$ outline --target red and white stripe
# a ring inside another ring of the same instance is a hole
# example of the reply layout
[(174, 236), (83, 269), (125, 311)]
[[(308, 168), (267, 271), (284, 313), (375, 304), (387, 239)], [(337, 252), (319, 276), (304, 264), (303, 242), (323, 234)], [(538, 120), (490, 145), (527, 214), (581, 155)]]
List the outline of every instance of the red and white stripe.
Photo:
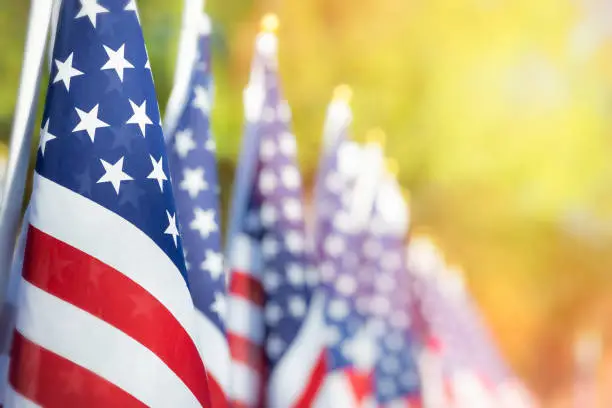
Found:
[(205, 370), (197, 349), (193, 307), (187, 287), (176, 266), (148, 236), (121, 217), (96, 203), (42, 176), (35, 174), (30, 216), (14, 341), (12, 346), (9, 379), (12, 389), (7, 398), (47, 407), (86, 406), (91, 407), (174, 406), (187, 407), (208, 406), (208, 393)]
[(324, 311), (325, 302), (323, 294), (317, 293), (313, 297), (308, 314), (298, 334), (283, 357), (276, 365), (274, 369), (270, 374), (266, 398), (267, 406), (276, 407), (308, 408), (312, 406), (318, 396), (327, 372), (326, 355)]
[(228, 298), (227, 335), (231, 357), (230, 385), (228, 389), (228, 397), (233, 407), (258, 407), (262, 405), (263, 380), (266, 370), (264, 349), (265, 331), (264, 312), (265, 294), (261, 279), (262, 267), (260, 248), (247, 235), (239, 235), (233, 240), (230, 258), (230, 277), (228, 291)]

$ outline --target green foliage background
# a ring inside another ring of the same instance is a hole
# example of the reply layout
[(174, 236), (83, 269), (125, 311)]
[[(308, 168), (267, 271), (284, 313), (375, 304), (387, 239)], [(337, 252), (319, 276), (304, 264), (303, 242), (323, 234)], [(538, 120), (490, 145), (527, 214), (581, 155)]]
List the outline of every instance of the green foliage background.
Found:
[[(361, 140), (369, 127), (381, 126), (389, 133), (385, 151), (400, 162), (400, 181), (411, 190), (414, 225), (431, 227), (450, 262), (464, 266), (471, 287), (512, 364), (542, 396), (552, 395), (569, 381), (571, 372), (571, 346), (575, 333), (588, 328), (610, 334), (612, 243), (611, 85), (612, 49), (595, 12), (572, 0), (363, 0), (209, 1), (208, 9), (215, 23), (214, 65), (217, 90), (213, 124), (218, 143), (224, 201), (227, 196), (240, 143), (242, 124), (242, 90), (245, 85), (260, 15), (272, 10), (280, 14), (280, 66), (286, 94), (293, 109), (301, 166), (307, 180), (312, 180), (317, 161), (324, 110), (336, 83), (348, 83), (354, 88), (355, 138)], [(140, 0), (141, 16), (162, 109), (171, 89), (182, 3), (157, 0)], [(17, 89), (29, 2), (0, 0), (0, 136), (7, 143)]]

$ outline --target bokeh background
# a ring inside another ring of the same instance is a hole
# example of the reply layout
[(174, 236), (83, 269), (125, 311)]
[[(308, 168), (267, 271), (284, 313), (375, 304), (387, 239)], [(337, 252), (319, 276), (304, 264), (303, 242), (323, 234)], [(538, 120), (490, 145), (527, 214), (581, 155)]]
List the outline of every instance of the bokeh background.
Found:
[[(207, 8), (214, 21), (214, 66), (216, 89), (213, 124), (218, 144), (223, 196), (226, 203), (242, 134), (242, 91), (247, 79), (255, 35), (262, 15), (271, 10), (280, 15), (280, 66), (285, 92), (294, 112), (294, 129), (298, 138), (300, 164), (307, 182), (314, 180), (325, 110), (335, 84), (348, 82), (354, 90), (354, 137), (361, 141), (369, 128), (380, 125), (387, 133), (386, 153), (400, 162), (400, 181), (410, 190), (414, 224), (430, 228), (450, 262), (464, 266), (469, 286), (510, 363), (547, 407), (569, 407), (575, 374), (573, 351), (576, 338), (583, 332), (598, 333), (604, 344), (599, 370), (600, 406), (612, 406), (612, 357), (605, 346), (612, 331), (612, 22), (612, 0), (283, 0), (208, 0)], [(182, 8), (182, 1), (140, 0), (140, 11), (162, 110), (171, 90)], [(22, 57), (29, 1), (0, 0), (0, 141), (8, 143)]]

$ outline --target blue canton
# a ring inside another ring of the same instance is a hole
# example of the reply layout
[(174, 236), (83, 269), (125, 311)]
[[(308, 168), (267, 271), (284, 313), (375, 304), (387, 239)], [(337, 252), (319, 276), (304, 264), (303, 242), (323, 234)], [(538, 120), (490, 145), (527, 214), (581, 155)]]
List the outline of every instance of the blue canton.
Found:
[(183, 253), (177, 227), (173, 195), (168, 176), (168, 166), (160, 121), (160, 114), (147, 54), (134, 0), (63, 0), (58, 23), (58, 32), (53, 53), (53, 64), (44, 113), (36, 169), (39, 174), (65, 187), (82, 195), (124, 218), (142, 231), (164, 251), (185, 277)]

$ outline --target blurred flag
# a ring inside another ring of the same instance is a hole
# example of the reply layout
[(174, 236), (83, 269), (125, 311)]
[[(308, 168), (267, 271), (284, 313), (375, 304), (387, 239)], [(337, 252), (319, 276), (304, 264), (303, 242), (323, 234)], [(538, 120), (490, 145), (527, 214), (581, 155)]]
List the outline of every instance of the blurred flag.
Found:
[[(339, 135), (337, 149), (329, 151), (328, 162), (323, 164), (319, 182), (324, 183), (320, 188), (319, 200), (326, 200), (317, 204), (317, 208), (323, 208), (326, 214), (320, 223), (318, 249), (321, 278), (321, 287), (326, 298), (325, 316), (328, 327), (327, 341), (328, 357), (328, 373), (317, 406), (357, 407), (363, 406), (373, 399), (373, 385), (375, 364), (378, 354), (376, 336), (366, 325), (371, 293), (371, 276), (360, 267), (366, 262), (362, 249), (365, 237), (365, 226), (371, 214), (375, 188), (370, 181), (375, 180), (382, 163), (382, 155), (377, 146), (369, 145), (362, 149), (347, 141), (342, 141), (344, 136)], [(354, 170), (353, 166), (345, 165), (351, 161), (345, 155), (357, 158), (356, 164), (360, 170)]]
[(404, 240), (409, 226), (409, 210), (396, 179), (397, 163), (391, 160), (388, 163), (388, 170), (380, 181), (372, 218), (369, 223), (368, 236), (364, 244), (364, 251), (368, 262), (362, 279), (371, 279), (373, 288), (368, 311), (370, 328), (376, 331), (379, 345), (379, 355), (375, 370), (375, 381), (376, 399), (379, 407), (422, 407), (421, 384), (417, 362), (417, 343), (412, 327), (413, 298), (406, 265)]
[[(266, 16), (264, 20), (264, 32), (257, 39), (253, 79), (260, 81), (259, 87), (252, 81), (249, 89), (262, 91), (258, 116), (247, 118), (257, 122), (257, 129), (245, 136), (241, 165), (240, 174), (251, 173), (251, 179), (241, 187), (247, 191), (238, 192), (238, 197), (244, 197), (246, 202), (234, 205), (242, 207), (242, 218), (232, 220), (238, 223), (232, 241), (228, 334), (233, 361), (231, 392), (237, 406), (309, 407), (324, 374), (322, 298), (312, 295), (316, 284), (316, 275), (310, 265), (305, 235), (301, 178), (297, 165), (295, 136), (288, 129), (291, 116), (288, 104), (281, 96), (276, 59), (277, 40), (274, 34), (277, 23), (275, 16)], [(260, 393), (265, 387), (267, 396)]]
[(54, 65), (51, 75), (43, 118), (34, 181), (15, 332), (12, 347), (7, 406), (198, 406), (210, 406), (205, 371), (196, 346), (193, 306), (187, 287), (182, 247), (177, 226), (172, 190), (167, 179), (168, 169), (152, 77), (134, 1), (117, 0), (91, 1), (63, 0), (53, 55)]
[(192, 64), (189, 85), (189, 95), (180, 111), (174, 132), (168, 136), (168, 156), (174, 192), (186, 263), (189, 286), (196, 309), (196, 324), (201, 355), (208, 373), (209, 386), (213, 407), (227, 406), (226, 394), (229, 380), (229, 350), (225, 335), (224, 320), (226, 312), (226, 283), (221, 245), (218, 193), (219, 189), (215, 153), (215, 143), (210, 131), (210, 113), (212, 101), (212, 85), (210, 61), (210, 20), (206, 14), (201, 14), (199, 29), (197, 47), (197, 58)]

